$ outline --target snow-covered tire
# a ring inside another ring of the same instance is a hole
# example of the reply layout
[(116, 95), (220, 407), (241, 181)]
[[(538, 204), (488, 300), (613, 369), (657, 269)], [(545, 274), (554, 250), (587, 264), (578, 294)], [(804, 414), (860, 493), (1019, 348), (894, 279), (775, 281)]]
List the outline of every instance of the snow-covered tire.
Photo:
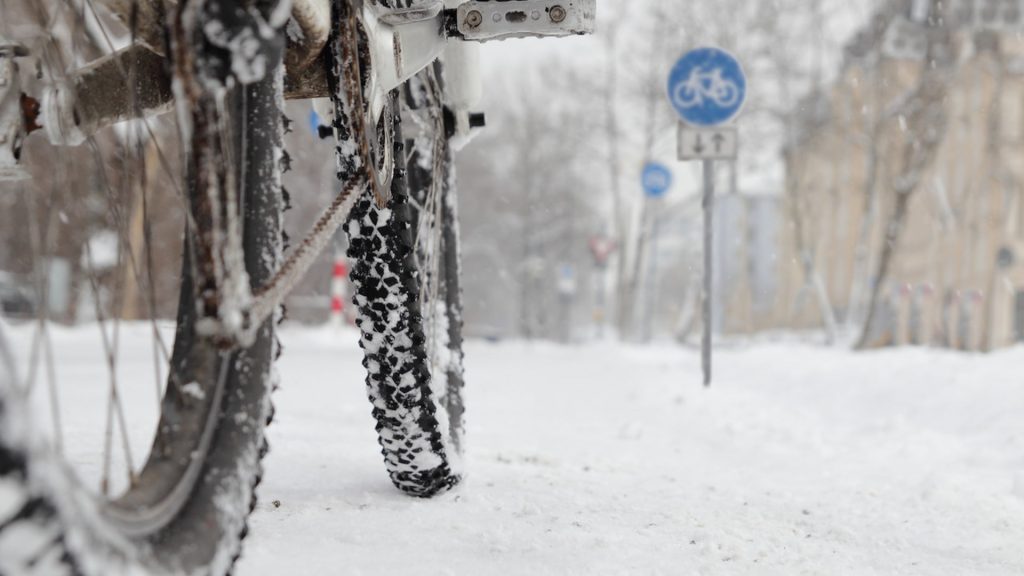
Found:
[[(448, 377), (454, 363), (435, 374), (429, 359), (425, 326), (435, 321), (442, 321), (446, 331), (459, 333), (457, 357), (458, 375), (457, 384), (461, 389), (461, 318), (444, 313), (447, 298), (427, 302), (426, 311), (420, 304), (420, 287), (425, 274), (418, 269), (415, 240), (416, 211), (410, 202), (405, 170), (398, 169), (392, 182), (391, 199), (385, 208), (378, 207), (371, 193), (367, 193), (356, 203), (346, 227), (349, 239), (349, 256), (354, 262), (351, 274), (357, 318), (367, 375), (366, 384), (387, 469), (395, 486), (413, 496), (430, 497), (454, 487), (461, 479), (460, 461), (462, 418), (461, 390), (454, 398), (446, 388), (457, 381)], [(403, 157), (401, 138), (396, 138), (396, 157)], [(453, 285), (453, 300), (458, 289), (455, 281)], [(396, 134), (400, 133), (396, 114)]]
[[(268, 449), (263, 431), (273, 415), (269, 396), (274, 386), (273, 361), (277, 347), (273, 318), (260, 327), (253, 345), (230, 351), (195, 331), (197, 308), (190, 260), (186, 251), (171, 372), (154, 447), (138, 481), (141, 486), (159, 485), (175, 466), (189, 471), (167, 482), (172, 487), (153, 508), (166, 504), (167, 518), (151, 524), (145, 533), (128, 528), (137, 519), (127, 519), (136, 489), (116, 501), (107, 501), (80, 483), (61, 457), (35, 433), (26, 399), (15, 383), (16, 373), (0, 327), (0, 576), (53, 575), (182, 574), (227, 575), (239, 555), (262, 474), (261, 461)], [(280, 264), (282, 199), (278, 164), (281, 158), (283, 81), (279, 70), (262, 80), (237, 89), (227, 99), (236, 118), (245, 110), (246, 123), (233, 136), (247, 143), (245, 168), (238, 175), (242, 184), (244, 265), (254, 289), (268, 282)], [(186, 461), (170, 454), (179, 454), (183, 415), (202, 406), (201, 450), (191, 452)], [(197, 396), (193, 388), (183, 392), (185, 385), (198, 384), (203, 393)], [(147, 505), (137, 507), (141, 518), (148, 514)]]

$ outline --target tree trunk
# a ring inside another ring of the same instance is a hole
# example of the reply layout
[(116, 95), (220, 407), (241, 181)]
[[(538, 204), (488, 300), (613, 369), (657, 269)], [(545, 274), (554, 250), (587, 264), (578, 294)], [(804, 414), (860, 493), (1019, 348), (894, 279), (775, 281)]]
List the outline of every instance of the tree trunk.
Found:
[[(951, 81), (951, 73), (956, 61), (951, 31), (945, 19), (936, 17), (929, 20), (927, 29), (928, 41), (926, 56), (918, 84), (910, 98), (904, 104), (907, 137), (900, 172), (894, 182), (895, 202), (894, 210), (888, 224), (867, 312), (867, 318), (856, 347), (861, 350), (871, 345), (870, 338), (878, 318), (878, 306), (882, 288), (888, 276), (904, 227), (910, 201), (918, 188), (926, 170), (933, 164), (948, 124), (946, 101)], [(941, 0), (933, 0), (932, 13), (936, 15), (941, 9)]]

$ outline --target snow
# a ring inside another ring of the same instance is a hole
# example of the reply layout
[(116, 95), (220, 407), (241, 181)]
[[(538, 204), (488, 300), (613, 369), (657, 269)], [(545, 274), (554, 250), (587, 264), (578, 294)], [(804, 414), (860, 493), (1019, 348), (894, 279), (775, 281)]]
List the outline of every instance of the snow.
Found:
[[(468, 342), (466, 356), (468, 436), (464, 485), (432, 501), (400, 495), (388, 479), (375, 436), (356, 331), (289, 327), (282, 332), (281, 382), (259, 501), (236, 573), (242, 576), (282, 574), (703, 574), (1007, 575), (1024, 573), (1024, 419), (1024, 386), (1019, 377), (1024, 347), (985, 356), (917, 349), (861, 354), (791, 342), (736, 344), (717, 352), (714, 387), (701, 389), (699, 356), (695, 350), (666, 345), (643, 348), (602, 342), (568, 347), (546, 344)], [(82, 406), (105, 401), (86, 386), (93, 378), (104, 384), (95, 326), (53, 330), (60, 375), (73, 377), (64, 411), (69, 459), (85, 476), (98, 476), (102, 428)], [(152, 430), (155, 406), (148, 325), (121, 327), (121, 377), (134, 441)], [(23, 368), (32, 328), (23, 324), (8, 333)], [(138, 440), (140, 460), (148, 438)]]
[(468, 423), (467, 478), (463, 487), (430, 502), (399, 495), (386, 477), (364, 393), (356, 334), (290, 330), (283, 333), (282, 382), (259, 504), (237, 573), (242, 576), (285, 573), (391, 574), (412, 571), (425, 574), (1007, 574), (1024, 572), (1019, 543), (1024, 537), (1024, 451), (1024, 389), (1018, 376), (1024, 348), (985, 357), (916, 350), (861, 355), (796, 344), (764, 344), (718, 352), (714, 388), (701, 390), (697, 353), (672, 347), (648, 349), (599, 344), (567, 348), (543, 344), (470, 342), (467, 349)]
[(183, 386), (181, 389), (184, 394), (193, 398), (196, 400), (201, 401), (205, 398), (205, 394), (202, 389), (198, 382), (193, 381)]
[(232, 72), (241, 84), (251, 84), (259, 81), (265, 76), (267, 65), (266, 57), (260, 51), (262, 47), (261, 40), (251, 28), (244, 28), (232, 31), (234, 36), (227, 30), (219, 19), (209, 19), (203, 26), (203, 34), (211, 44), (228, 50), (232, 55)]
[(292, 0), (279, 0), (276, 4), (273, 10), (267, 19), (267, 24), (274, 29), (278, 29), (285, 25), (289, 22), (292, 10)]
[(106, 271), (118, 265), (119, 243), (117, 232), (109, 230), (103, 230), (91, 236), (88, 240), (86, 249), (81, 252), (81, 267), (97, 271)]
[(293, 42), (300, 43), (305, 39), (305, 35), (303, 31), (296, 20), (290, 19), (287, 23), (285, 28), (288, 39)]

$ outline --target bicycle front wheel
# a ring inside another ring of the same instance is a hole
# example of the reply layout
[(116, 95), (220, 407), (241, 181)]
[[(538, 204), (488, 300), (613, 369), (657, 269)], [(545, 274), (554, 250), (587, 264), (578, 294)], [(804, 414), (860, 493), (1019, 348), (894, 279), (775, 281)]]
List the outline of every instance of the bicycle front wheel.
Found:
[(396, 158), (404, 158), (404, 146), (411, 147), (407, 168), (396, 168), (388, 206), (380, 208), (369, 191), (355, 206), (347, 227), (350, 240), (349, 256), (355, 261), (351, 275), (367, 372), (367, 387), (385, 460), (392, 482), (405, 493), (428, 498), (456, 486), (462, 478), (463, 416), (462, 310), (456, 204), (451, 150), (443, 123), (439, 66), (422, 72), (411, 82), (403, 99), (406, 114), (425, 114), (426, 134), (412, 135), (401, 145), (400, 115), (395, 114)]

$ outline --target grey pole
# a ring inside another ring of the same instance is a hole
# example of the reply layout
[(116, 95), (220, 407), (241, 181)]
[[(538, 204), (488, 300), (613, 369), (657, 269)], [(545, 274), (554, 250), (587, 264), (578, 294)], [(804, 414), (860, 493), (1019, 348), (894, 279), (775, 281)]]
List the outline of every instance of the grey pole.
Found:
[(703, 165), (704, 187), (703, 201), (704, 219), (704, 254), (703, 287), (701, 296), (703, 312), (702, 366), (705, 387), (709, 387), (711, 383), (712, 371), (712, 268), (713, 219), (714, 197), (714, 169), (713, 160), (704, 160)]
[(650, 342), (652, 335), (652, 326), (657, 300), (658, 262), (659, 213), (661, 206), (661, 199), (649, 199), (653, 208), (650, 212), (651, 216), (648, 261), (648, 268), (646, 278), (648, 294), (646, 300), (643, 331), (643, 339), (645, 343)]
[(596, 264), (596, 303), (595, 310), (597, 317), (597, 334), (598, 338), (603, 339), (605, 334), (605, 324), (607, 320), (606, 293), (605, 280), (606, 282), (606, 266), (600, 264)]

